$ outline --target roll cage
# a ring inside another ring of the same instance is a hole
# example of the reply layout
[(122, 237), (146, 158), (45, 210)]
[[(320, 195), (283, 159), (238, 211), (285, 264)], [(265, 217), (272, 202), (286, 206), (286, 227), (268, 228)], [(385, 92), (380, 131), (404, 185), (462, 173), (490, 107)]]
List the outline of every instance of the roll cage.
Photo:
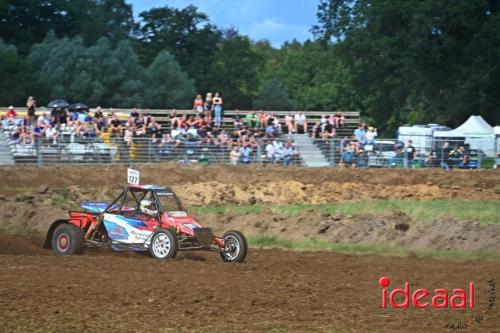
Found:
[[(159, 198), (164, 196), (173, 198), (177, 207), (177, 210), (185, 211), (180, 200), (171, 189), (156, 187), (152, 188), (136, 186), (127, 186), (121, 194), (107, 206), (103, 213), (117, 214), (122, 215), (136, 216), (141, 213), (140, 208), (140, 202), (146, 198), (155, 202), (157, 209), (157, 217), (159, 220), (161, 216), (165, 211), (169, 211), (172, 209), (166, 209), (162, 204)], [(133, 206), (132, 208), (131, 202)]]

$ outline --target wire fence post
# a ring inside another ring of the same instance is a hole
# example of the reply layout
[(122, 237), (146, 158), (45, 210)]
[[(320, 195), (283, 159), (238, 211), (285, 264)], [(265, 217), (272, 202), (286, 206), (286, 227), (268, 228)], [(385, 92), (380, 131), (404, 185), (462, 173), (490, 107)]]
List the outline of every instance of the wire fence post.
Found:
[(150, 139), (152, 138), (148, 139), (148, 162), (151, 163), (152, 161), (152, 139)]
[(330, 159), (330, 164), (333, 168), (335, 165), (335, 138), (333, 138), (330, 142), (330, 148), (329, 146), (330, 153), (329, 151)]
[(183, 143), (184, 147), (184, 163), (186, 163), (187, 165), (188, 161), (187, 150), (188, 150), (186, 142)]
[(43, 164), (43, 158), (40, 152), (39, 142), (39, 138), (36, 138), (35, 141), (35, 149), (37, 157), (37, 164), (40, 168)]
[(260, 142), (258, 142), (257, 147), (256, 158), (256, 162), (260, 164), (262, 164), (262, 160), (261, 147)]

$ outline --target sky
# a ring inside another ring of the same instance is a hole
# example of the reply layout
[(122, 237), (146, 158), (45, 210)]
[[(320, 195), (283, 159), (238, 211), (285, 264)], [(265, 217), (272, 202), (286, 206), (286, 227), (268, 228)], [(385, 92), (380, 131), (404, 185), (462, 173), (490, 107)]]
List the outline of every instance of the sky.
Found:
[(286, 41), (297, 40), (302, 42), (308, 39), (312, 39), (312, 35), (309, 30), (317, 22), (316, 15), (318, 0), (127, 0), (126, 2), (132, 4), (136, 18), (140, 12), (155, 7), (162, 7), (166, 5), (178, 8), (184, 8), (191, 4), (209, 16), (211, 22), (222, 28), (236, 27), (242, 35), (247, 35), (254, 40), (268, 39), (274, 47), (279, 47)]

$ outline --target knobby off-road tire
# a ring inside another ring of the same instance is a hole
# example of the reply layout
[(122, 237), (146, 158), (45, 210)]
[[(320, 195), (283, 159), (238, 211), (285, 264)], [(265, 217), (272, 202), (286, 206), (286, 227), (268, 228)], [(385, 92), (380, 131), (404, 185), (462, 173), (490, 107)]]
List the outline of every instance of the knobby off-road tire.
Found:
[(247, 253), (247, 248), (248, 248), (246, 239), (243, 234), (238, 231), (232, 230), (225, 233), (222, 237), (224, 241), (224, 247), (220, 253), (223, 261), (230, 262), (242, 262), (245, 260)]
[(169, 230), (165, 229), (161, 229), (154, 233), (151, 239), (151, 243), (149, 249), (150, 254), (153, 258), (162, 260), (175, 258), (178, 249), (175, 235)]
[(56, 255), (61, 256), (67, 256), (75, 254), (79, 254), (83, 253), (85, 247), (84, 244), (84, 235), (83, 231), (79, 228), (71, 224), (67, 223), (63, 223), (57, 226), (52, 235), (51, 243), (52, 249)]

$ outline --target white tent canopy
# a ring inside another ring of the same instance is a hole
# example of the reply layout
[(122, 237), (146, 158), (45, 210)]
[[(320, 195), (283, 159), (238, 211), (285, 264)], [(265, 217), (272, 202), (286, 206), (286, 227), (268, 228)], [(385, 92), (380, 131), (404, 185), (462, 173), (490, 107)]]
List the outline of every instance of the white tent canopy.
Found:
[(480, 116), (472, 116), (460, 126), (455, 129), (448, 131), (435, 131), (433, 134), (434, 137), (459, 137), (472, 138), (491, 137), (493, 134), (493, 128)]
[(500, 126), (495, 126), (494, 128), (494, 132), (496, 135), (500, 135)]

